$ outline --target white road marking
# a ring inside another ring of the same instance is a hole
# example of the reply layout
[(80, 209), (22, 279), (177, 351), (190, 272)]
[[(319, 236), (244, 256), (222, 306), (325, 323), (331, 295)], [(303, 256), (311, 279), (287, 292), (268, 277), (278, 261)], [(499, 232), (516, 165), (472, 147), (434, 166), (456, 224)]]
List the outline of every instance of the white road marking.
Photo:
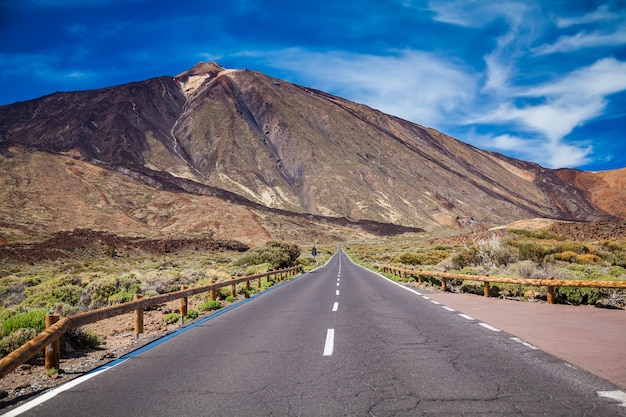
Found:
[(340, 280), (340, 278), (338, 278), (337, 281), (338, 283)]
[(426, 300), (430, 300), (430, 298), (426, 296), (421, 296)]
[(495, 332), (500, 332), (501, 330), (488, 324), (482, 322), (478, 324), (488, 329)]
[(445, 306), (443, 306), (441, 307), (451, 312), (454, 312), (457, 311), (452, 308)]
[(539, 350), (540, 348), (525, 341), (517, 337), (511, 337), (511, 340), (515, 341), (531, 349), (535, 350)]
[(468, 320), (475, 320), (474, 318), (468, 315), (461, 313), (458, 315)]
[(614, 390), (616, 391), (598, 391), (597, 394), (600, 398), (601, 397), (612, 399), (622, 404), (617, 404), (622, 407), (626, 407), (626, 393), (622, 391), (618, 390)]
[(340, 295), (340, 291), (338, 290), (336, 290), (336, 295), (339, 296)]
[(332, 310), (334, 312), (335, 312), (339, 309), (338, 308), (339, 303), (338, 302), (334, 302), (334, 304)]
[(55, 397), (59, 394), (72, 388), (90, 379), (107, 370), (113, 367), (110, 367), (89, 373), (85, 375), (49, 391), (29, 402), (8, 412), (8, 413), (1, 415), (4, 417), (12, 417), (17, 416)]
[(436, 305), (439, 305), (442, 304), (436, 301), (431, 299), (430, 302)]
[(338, 281), (337, 286), (340, 286), (340, 283)]
[(323, 356), (332, 356), (334, 348), (334, 329), (328, 329), (326, 337), (325, 345), (324, 349)]

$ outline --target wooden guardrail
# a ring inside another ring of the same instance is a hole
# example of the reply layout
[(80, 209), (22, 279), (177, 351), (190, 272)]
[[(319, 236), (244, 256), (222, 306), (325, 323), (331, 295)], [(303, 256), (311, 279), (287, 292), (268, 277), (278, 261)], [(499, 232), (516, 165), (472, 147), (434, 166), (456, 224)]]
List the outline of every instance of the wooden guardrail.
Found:
[(528, 285), (532, 286), (547, 287), (547, 302), (551, 304), (555, 302), (554, 292), (556, 287), (575, 287), (598, 288), (607, 288), (626, 289), (626, 281), (602, 281), (580, 280), (557, 280), (552, 278), (540, 279), (532, 279), (492, 276), (483, 276), (459, 274), (434, 271), (417, 270), (386, 265), (382, 267), (385, 273), (393, 274), (405, 279), (409, 276), (413, 275), (418, 277), (418, 282), (421, 283), (421, 277), (426, 276), (437, 277), (441, 279), (441, 291), (447, 291), (447, 279), (455, 279), (477, 281), (483, 282), (483, 293), (485, 297), (489, 297), (490, 287), (490, 283), (494, 282), (501, 283)]
[(135, 301), (128, 302), (95, 310), (85, 312), (62, 318), (53, 324), (47, 315), (47, 328), (34, 338), (0, 360), (0, 378), (2, 378), (41, 351), (45, 349), (46, 369), (59, 368), (59, 338), (70, 330), (92, 323), (126, 313), (135, 312), (135, 334), (142, 333), (143, 322), (142, 315), (145, 308), (161, 304), (178, 299), (181, 299), (181, 315), (186, 308), (188, 297), (199, 293), (210, 292), (210, 299), (215, 300), (215, 290), (222, 287), (231, 286), (231, 293), (234, 295), (237, 284), (245, 282), (249, 290), (250, 281), (257, 280), (260, 288), (262, 278), (267, 277), (268, 282), (272, 274), (277, 281), (296, 275), (302, 271), (302, 266), (298, 266), (214, 283), (204, 286), (185, 289), (178, 291), (146, 298), (136, 297)]

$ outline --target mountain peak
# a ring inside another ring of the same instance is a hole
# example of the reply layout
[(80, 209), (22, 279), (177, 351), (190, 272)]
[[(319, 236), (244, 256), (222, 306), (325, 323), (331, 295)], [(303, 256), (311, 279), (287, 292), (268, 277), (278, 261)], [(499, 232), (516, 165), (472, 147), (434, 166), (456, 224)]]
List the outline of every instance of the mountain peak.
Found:
[(194, 93), (204, 82), (205, 80), (217, 77), (218, 75), (226, 70), (218, 64), (214, 62), (200, 62), (190, 69), (176, 76), (175, 80), (179, 83), (184, 94), (188, 97)]
[(221, 72), (225, 70), (225, 69), (215, 62), (200, 62), (190, 69), (180, 74), (175, 77), (177, 79), (191, 76), (204, 75), (215, 76)]

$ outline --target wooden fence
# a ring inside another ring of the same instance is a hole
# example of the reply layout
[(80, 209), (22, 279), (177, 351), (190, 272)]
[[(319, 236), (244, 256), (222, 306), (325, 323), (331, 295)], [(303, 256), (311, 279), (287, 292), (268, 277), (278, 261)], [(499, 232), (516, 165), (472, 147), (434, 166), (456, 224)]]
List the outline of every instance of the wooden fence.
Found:
[(556, 287), (574, 287), (597, 288), (607, 288), (626, 289), (626, 281), (601, 281), (579, 280), (557, 280), (552, 278), (540, 279), (529, 279), (508, 277), (490, 276), (485, 275), (483, 276), (458, 274), (434, 271), (426, 271), (384, 265), (383, 272), (395, 275), (405, 279), (409, 276), (417, 276), (421, 285), (421, 277), (427, 276), (441, 278), (441, 291), (447, 291), (447, 280), (452, 279), (476, 281), (483, 282), (483, 293), (485, 297), (489, 297), (490, 289), (490, 283), (494, 282), (498, 283), (515, 284), (543, 287), (547, 287), (547, 302), (554, 305), (555, 299), (554, 292)]
[(181, 301), (181, 316), (185, 315), (188, 297), (197, 294), (209, 292), (212, 300), (216, 298), (216, 289), (223, 287), (231, 286), (231, 295), (235, 295), (236, 285), (240, 283), (246, 283), (246, 288), (250, 289), (250, 281), (257, 280), (259, 288), (264, 277), (269, 281), (272, 275), (276, 281), (288, 278), (302, 272), (301, 266), (273, 271), (215, 283), (201, 287), (187, 288), (174, 292), (146, 298), (138, 297), (133, 301), (81, 313), (59, 319), (57, 315), (46, 315), (46, 329), (34, 338), (0, 360), (0, 379), (41, 351), (45, 349), (46, 369), (59, 368), (60, 348), (59, 338), (70, 330), (101, 320), (128, 313), (135, 312), (135, 334), (143, 333), (143, 312), (145, 308), (154, 306), (178, 299)]

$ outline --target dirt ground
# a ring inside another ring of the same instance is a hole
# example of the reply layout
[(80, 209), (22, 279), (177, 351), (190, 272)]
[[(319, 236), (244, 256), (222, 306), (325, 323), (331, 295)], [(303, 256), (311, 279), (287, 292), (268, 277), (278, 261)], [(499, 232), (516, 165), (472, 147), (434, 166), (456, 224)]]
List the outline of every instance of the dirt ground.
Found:
[[(60, 367), (59, 373), (51, 376), (45, 372), (43, 357), (31, 360), (0, 380), (0, 413), (4, 413), (37, 395), (56, 386), (63, 384), (88, 372), (115, 360), (131, 352), (180, 328), (180, 323), (167, 325), (163, 319), (164, 315), (171, 312), (178, 312), (179, 301), (173, 301), (162, 305), (155, 310), (144, 312), (144, 333), (137, 338), (134, 333), (134, 313), (130, 313), (104, 320), (85, 326), (85, 329), (90, 329), (97, 333), (101, 342), (101, 346), (95, 350), (76, 349), (68, 343), (62, 343)], [(199, 294), (189, 299), (189, 308), (194, 308), (205, 300)], [(211, 314), (210, 312), (197, 318), (196, 321)], [(222, 301), (222, 306), (226, 307), (230, 304)]]

